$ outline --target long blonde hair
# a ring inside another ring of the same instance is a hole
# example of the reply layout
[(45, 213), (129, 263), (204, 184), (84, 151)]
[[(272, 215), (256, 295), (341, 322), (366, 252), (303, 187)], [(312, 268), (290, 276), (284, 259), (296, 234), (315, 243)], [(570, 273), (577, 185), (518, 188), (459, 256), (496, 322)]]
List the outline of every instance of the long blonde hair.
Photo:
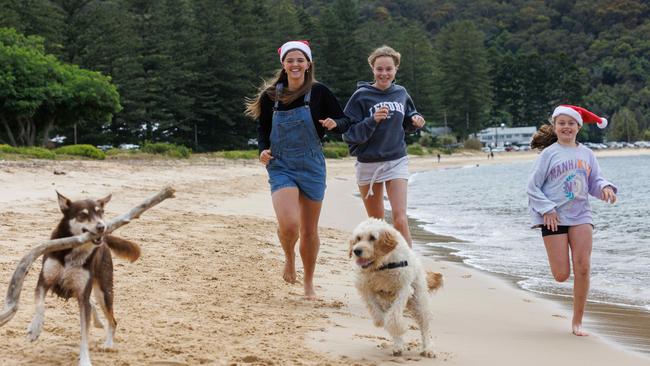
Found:
[(259, 88), (257, 95), (253, 98), (245, 98), (245, 115), (254, 119), (259, 119), (261, 114), (261, 98), (265, 93), (274, 103), (276, 99), (276, 87), (280, 82), (284, 86), (280, 95), (279, 100), (283, 105), (287, 105), (291, 103), (311, 89), (316, 80), (314, 74), (314, 63), (310, 60), (310, 67), (305, 72), (305, 79), (303, 84), (299, 89), (292, 91), (287, 89), (288, 82), (287, 75), (283, 68), (277, 71), (275, 75), (271, 79), (265, 80)]

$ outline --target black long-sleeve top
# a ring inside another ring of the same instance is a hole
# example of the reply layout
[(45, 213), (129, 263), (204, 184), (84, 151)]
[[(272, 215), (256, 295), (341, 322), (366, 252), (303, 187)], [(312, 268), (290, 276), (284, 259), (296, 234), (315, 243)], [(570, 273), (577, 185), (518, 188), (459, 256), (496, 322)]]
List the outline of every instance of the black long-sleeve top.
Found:
[[(314, 83), (312, 87), (310, 102), (309, 106), (313, 122), (319, 137), (322, 140), (326, 132), (342, 134), (347, 131), (350, 125), (350, 121), (345, 115), (337, 99), (331, 91), (324, 84), (318, 83)], [(260, 152), (270, 148), (270, 137), (272, 126), (273, 107), (274, 103), (265, 93), (261, 97), (261, 114), (258, 123), (258, 148)], [(299, 97), (287, 106), (283, 105), (280, 101), (278, 108), (280, 110), (290, 110), (299, 107), (304, 106), (304, 95)], [(318, 122), (329, 117), (333, 119), (337, 122), (337, 127), (329, 131)]]

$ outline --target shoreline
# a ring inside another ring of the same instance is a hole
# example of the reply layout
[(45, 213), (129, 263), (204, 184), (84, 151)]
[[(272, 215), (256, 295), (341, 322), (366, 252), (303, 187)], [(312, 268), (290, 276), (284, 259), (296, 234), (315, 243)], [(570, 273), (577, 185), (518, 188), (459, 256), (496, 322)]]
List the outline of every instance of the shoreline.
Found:
[[(450, 365), (498, 364), (502, 366), (527, 365), (568, 365), (577, 362), (596, 366), (613, 364), (634, 366), (648, 362), (649, 356), (630, 350), (601, 336), (597, 331), (589, 337), (576, 337), (570, 333), (570, 311), (558, 301), (518, 288), (512, 279), (476, 269), (460, 262), (460, 258), (451, 261), (448, 252), (422, 258), (426, 269), (443, 273), (445, 286), (432, 297), (434, 342), (437, 358), (432, 360), (417, 356), (418, 332), (412, 327), (405, 336), (409, 351), (401, 357), (393, 357), (389, 354), (390, 340), (385, 330), (373, 326), (366, 309), (353, 286), (353, 277), (351, 271), (322, 276), (320, 294), (329, 299), (342, 299), (342, 308), (330, 316), (331, 324), (322, 332), (311, 332), (307, 341), (310, 348), (344, 359), (359, 360), (377, 365), (400, 363), (412, 365), (427, 365), (442, 361)], [(349, 231), (366, 217), (354, 178), (354, 169), (351, 161), (328, 161), (329, 179), (320, 226)], [(413, 157), (411, 172), (480, 164), (484, 156), (454, 157), (439, 164), (433, 159)], [(532, 160), (537, 154), (524, 153), (493, 161), (500, 164), (515, 161)], [(426, 232), (428, 237), (444, 243), (449, 238)], [(542, 360), (539, 356), (540, 349), (553, 349)], [(427, 248), (415, 245), (418, 250)], [(416, 234), (413, 240), (420, 242)]]
[[(636, 307), (610, 303), (601, 303), (588, 300), (585, 312), (585, 329), (594, 333), (628, 350), (650, 358), (650, 312)], [(486, 271), (464, 263), (463, 259), (455, 254), (458, 250), (436, 245), (440, 243), (444, 243), (456, 238), (433, 233), (424, 229), (420, 225), (425, 223), (409, 216), (409, 225), (414, 243), (419, 246), (418, 250), (424, 256), (432, 256), (436, 259), (448, 262), (458, 263), (469, 268), (502, 278), (511, 283), (514, 288), (545, 298), (560, 304), (569, 314), (572, 310), (572, 298), (556, 294), (542, 293), (528, 290), (519, 286), (517, 282), (524, 278), (513, 275)]]

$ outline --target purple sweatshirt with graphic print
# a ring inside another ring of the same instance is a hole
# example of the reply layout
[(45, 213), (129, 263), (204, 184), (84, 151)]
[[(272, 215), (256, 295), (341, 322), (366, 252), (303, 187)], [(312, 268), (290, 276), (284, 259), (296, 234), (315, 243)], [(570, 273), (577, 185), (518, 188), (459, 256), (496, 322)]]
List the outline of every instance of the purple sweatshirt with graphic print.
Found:
[(591, 195), (600, 199), (602, 195), (602, 189), (609, 185), (617, 193), (617, 188), (602, 177), (598, 163), (592, 151), (588, 148), (581, 144), (571, 147), (562, 145), (556, 142), (543, 150), (537, 159), (528, 182), (527, 191), (529, 199), (529, 210), (531, 215), (533, 228), (544, 224), (543, 215), (555, 209), (559, 219), (559, 225), (570, 226), (592, 223), (591, 207), (587, 197)]

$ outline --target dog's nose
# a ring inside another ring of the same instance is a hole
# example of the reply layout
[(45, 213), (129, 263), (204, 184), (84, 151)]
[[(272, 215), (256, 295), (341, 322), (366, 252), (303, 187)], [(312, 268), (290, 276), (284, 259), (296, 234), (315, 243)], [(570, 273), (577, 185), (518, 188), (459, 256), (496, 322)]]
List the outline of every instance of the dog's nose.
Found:
[(105, 229), (105, 224), (102, 222), (98, 222), (96, 226), (96, 231), (99, 233), (103, 233)]
[(362, 252), (363, 253), (362, 249), (354, 249), (353, 252), (356, 256), (361, 256)]

